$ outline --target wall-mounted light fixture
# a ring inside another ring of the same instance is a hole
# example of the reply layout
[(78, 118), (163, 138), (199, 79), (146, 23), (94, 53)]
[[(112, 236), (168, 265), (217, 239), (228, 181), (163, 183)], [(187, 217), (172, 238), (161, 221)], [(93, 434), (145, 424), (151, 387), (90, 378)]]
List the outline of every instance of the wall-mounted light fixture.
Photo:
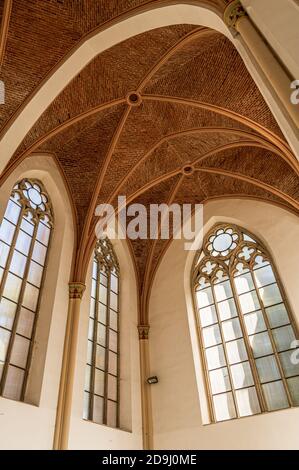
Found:
[(149, 377), (147, 380), (147, 383), (151, 385), (151, 384), (155, 384), (158, 383), (158, 377), (156, 376), (151, 376), (153, 377)]

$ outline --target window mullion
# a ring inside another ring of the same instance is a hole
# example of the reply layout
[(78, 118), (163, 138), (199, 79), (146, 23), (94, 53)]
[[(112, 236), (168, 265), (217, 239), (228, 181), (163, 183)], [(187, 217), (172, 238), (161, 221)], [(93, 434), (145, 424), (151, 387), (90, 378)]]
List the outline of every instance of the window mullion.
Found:
[(7, 350), (6, 357), (3, 369), (0, 390), (0, 395), (2, 395), (4, 390), (8, 369), (10, 362), (11, 355), (14, 343), (16, 333), (22, 304), (24, 294), (29, 271), (30, 263), (32, 255), (37, 232), (38, 228), (38, 221), (36, 221), (34, 226), (34, 230), (31, 238), (29, 250), (27, 257), (23, 278), (18, 300), (18, 303), (11, 331), (11, 334)]
[(240, 323), (241, 328), (249, 361), (251, 368), (255, 385), (260, 406), (262, 412), (266, 411), (267, 409), (266, 403), (264, 395), (259, 378), (258, 372), (256, 366), (255, 360), (249, 340), (247, 333), (246, 327), (241, 309), (240, 301), (239, 300), (239, 296), (236, 290), (234, 283), (234, 278), (230, 282), (233, 293), (234, 298), (236, 302), (236, 306)]
[(284, 386), (288, 401), (290, 407), (294, 406), (293, 405), (292, 398), (290, 394), (284, 373), (279, 357), (278, 353), (274, 339), (272, 335), (272, 331), (264, 306), (256, 281), (253, 269), (251, 272), (252, 273), (252, 277), (256, 292), (260, 305), (263, 316), (267, 329), (276, 360), (277, 365), (279, 369), (282, 381)]
[(232, 392), (235, 409), (237, 416), (240, 417), (239, 409), (237, 405), (237, 401), (236, 394), (233, 384), (232, 376), (228, 359), (227, 349), (226, 347), (226, 343), (224, 339), (224, 335), (221, 321), (215, 294), (213, 282), (211, 280), (211, 290), (215, 307), (218, 322), (221, 338), (222, 343), (225, 357), (227, 369), (228, 371), (231, 389)]

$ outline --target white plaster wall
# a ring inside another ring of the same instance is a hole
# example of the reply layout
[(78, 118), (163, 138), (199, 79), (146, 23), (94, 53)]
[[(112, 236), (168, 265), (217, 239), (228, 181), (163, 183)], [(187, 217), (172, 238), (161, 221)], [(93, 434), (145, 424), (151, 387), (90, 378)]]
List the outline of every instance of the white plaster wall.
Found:
[(294, 79), (299, 79), (299, 64), (298, 60), (299, 38), (298, 30), (299, 16), (299, 4), (298, 0), (242, 0), (242, 3), (253, 21), (262, 33), (277, 55), (290, 72)]
[[(299, 408), (278, 411), (266, 414), (213, 424), (203, 425), (207, 420), (207, 413), (203, 377), (196, 334), (190, 282), (190, 273), (194, 252), (183, 251), (183, 241), (173, 240), (159, 267), (154, 281), (150, 303), (150, 357), (151, 373), (159, 376), (159, 383), (151, 386), (154, 436), (154, 449), (299, 449), (299, 436), (298, 432)], [(272, 255), (285, 288), (297, 323), (299, 323), (299, 301), (298, 276), (299, 255), (298, 251), (299, 221), (296, 216), (279, 207), (255, 200), (233, 199), (209, 201), (204, 207), (204, 233), (216, 223), (222, 221), (235, 223), (251, 231), (264, 242)]]
[[(37, 331), (33, 357), (43, 349), (43, 364), (38, 363), (38, 367), (44, 367), (40, 385), (41, 389), (36, 391), (38, 406), (0, 398), (0, 449), (52, 449), (55, 423), (65, 329), (68, 304), (68, 287), (74, 242), (74, 231), (70, 205), (68, 201), (68, 195), (59, 171), (52, 157), (43, 155), (25, 159), (10, 176), (0, 190), (0, 219), (1, 221), (12, 188), (16, 181), (24, 177), (37, 178), (43, 182), (52, 201), (55, 221), (48, 265), (42, 295), (38, 328), (45, 331)], [(49, 325), (49, 335), (44, 336)], [(30, 372), (36, 373), (36, 369)], [(51, 324), (45, 326), (47, 322)]]
[(75, 374), (72, 413), (69, 442), (69, 449), (142, 449), (141, 393), (140, 384), (139, 341), (137, 327), (138, 322), (137, 307), (137, 296), (135, 272), (128, 247), (124, 240), (115, 240), (113, 244), (120, 266), (120, 403), (120, 421), (121, 429), (116, 429), (88, 421), (83, 420), (83, 397), (87, 350), (87, 345), (91, 284), (92, 260), (91, 258), (86, 283), (86, 289), (81, 306), (81, 315), (79, 327), (79, 338), (77, 352), (77, 365)]

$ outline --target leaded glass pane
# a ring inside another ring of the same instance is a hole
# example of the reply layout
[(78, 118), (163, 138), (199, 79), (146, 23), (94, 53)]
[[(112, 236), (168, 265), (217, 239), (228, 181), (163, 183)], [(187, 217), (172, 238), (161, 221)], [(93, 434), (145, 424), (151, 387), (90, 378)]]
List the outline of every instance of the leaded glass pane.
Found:
[(245, 293), (246, 293), (254, 289), (254, 284), (253, 282), (251, 273), (247, 273), (245, 274), (237, 277), (236, 276), (234, 280), (237, 292), (239, 295)]
[(111, 427), (116, 427), (117, 425), (117, 403), (116, 403), (112, 401), (108, 400), (107, 411), (107, 425)]
[(202, 330), (205, 347), (208, 347), (216, 345), (222, 342), (219, 327), (218, 325), (212, 325), (214, 326), (207, 327)]
[(18, 234), (16, 245), (16, 249), (26, 256), (28, 255), (32, 239), (31, 236), (28, 235), (24, 232), (20, 230)]
[(230, 364), (234, 364), (239, 362), (246, 361), (248, 358), (246, 350), (245, 343), (243, 339), (238, 339), (240, 340), (232, 341), (226, 344), (228, 359), (228, 360)]
[(5, 219), (3, 219), (0, 229), (0, 239), (10, 245), (13, 239), (14, 234), (15, 230), (15, 225), (12, 224), (12, 223)]
[(198, 303), (198, 307), (201, 308), (205, 307), (212, 304), (213, 302), (213, 298), (212, 291), (210, 287), (209, 287), (202, 290), (196, 292)]
[(99, 300), (100, 300), (102, 304), (107, 305), (107, 287), (106, 287), (101, 284), (99, 284)]
[(17, 304), (3, 297), (2, 298), (0, 304), (0, 326), (2, 326), (6, 328), (11, 330), (12, 328), (15, 315), (17, 307)]
[[(219, 421), (236, 417), (234, 398), (237, 404), (239, 417), (284, 408), (290, 406), (287, 393), (291, 396), (293, 405), (299, 405), (299, 362), (296, 350), (296, 334), (283, 298), (283, 291), (265, 248), (250, 235), (235, 225), (219, 224), (204, 237), (202, 251), (195, 262), (195, 298), (204, 355), (205, 365), (208, 370), (210, 392), (212, 397), (215, 420)], [(233, 385), (234, 394), (230, 391)]]
[(44, 265), (47, 251), (47, 248), (43, 245), (37, 241), (36, 241), (34, 245), (33, 253), (32, 255), (32, 259), (42, 265)]
[(232, 297), (232, 292), (230, 284), (230, 281), (226, 281), (218, 284), (215, 284), (214, 288), (216, 300), (218, 302), (225, 300), (226, 300)]
[(112, 274), (111, 275), (111, 290), (115, 292), (116, 293), (118, 293), (118, 280), (117, 276), (116, 276)]
[(105, 369), (105, 358), (106, 352), (105, 348), (104, 348), (100, 346), (96, 346), (96, 361), (95, 363), (96, 367), (101, 369)]
[(21, 369), (10, 365), (8, 368), (5, 384), (3, 393), (3, 397), (15, 400), (20, 400), (21, 398), (22, 387), (24, 382), (24, 370)]
[(25, 288), (23, 300), (23, 306), (26, 308), (35, 312), (36, 311), (39, 293), (39, 289), (28, 283), (27, 283)]
[(295, 377), (287, 379), (287, 382), (290, 392), (293, 403), (293, 406), (299, 406), (299, 377)]
[(118, 339), (117, 337), (117, 333), (110, 329), (109, 332), (109, 349), (115, 352), (117, 352), (117, 343)]
[(103, 371), (96, 369), (95, 370), (95, 377), (94, 392), (95, 394), (103, 396), (104, 394), (104, 386), (105, 374)]
[(277, 284), (273, 284), (259, 289), (259, 292), (264, 305), (266, 307), (276, 304), (282, 301), (281, 295), (278, 287)]
[(248, 416), (260, 413), (261, 411), (256, 391), (255, 387), (249, 387), (251, 388), (246, 388), (236, 391), (236, 398), (240, 416)]
[(23, 307), (20, 310), (20, 314), (18, 323), (17, 328), (17, 332), (21, 335), (28, 337), (26, 338), (31, 338), (32, 334), (33, 326), (34, 326), (35, 314), (32, 312)]
[(256, 364), (260, 379), (261, 383), (273, 381), (278, 379), (281, 377), (280, 374), (277, 364), (277, 362), (274, 356), (268, 356), (266, 357), (260, 358), (256, 360)]
[(117, 331), (118, 327), (118, 314), (116, 313), (112, 310), (111, 309), (109, 314), (110, 316), (110, 324), (111, 328)]
[(6, 358), (6, 354), (10, 338), (10, 332), (2, 328), (0, 328), (0, 361), (4, 363), (4, 362)]
[(223, 301), (219, 303), (218, 304), (218, 308), (221, 321), (222, 320), (226, 320), (230, 318), (232, 318), (238, 315), (234, 299), (228, 299), (230, 300)]
[(21, 207), (11, 200), (9, 200), (7, 206), (4, 216), (5, 219), (16, 225), (18, 221), (21, 210)]
[(286, 408), (289, 406), (286, 393), (282, 381), (276, 381), (278, 382), (273, 382), (266, 384), (262, 386), (264, 393), (268, 409), (270, 411)]
[(213, 401), (215, 410), (216, 420), (218, 421), (222, 421), (234, 418), (236, 417), (236, 412), (233, 399), (233, 396), (231, 392), (213, 396)]
[(40, 222), (38, 225), (37, 235), (36, 237), (38, 241), (47, 246), (49, 241), (50, 235), (50, 228), (43, 224), (45, 223)]
[(253, 291), (248, 293), (240, 295), (239, 298), (242, 313), (245, 314), (255, 311), (260, 309), (260, 304), (257, 295), (255, 291)]
[(18, 302), (20, 292), (22, 285), (22, 280), (16, 276), (10, 273), (8, 273), (5, 284), (4, 283), (3, 296), (6, 298), (15, 302)]
[(299, 375), (299, 364), (297, 359), (296, 361), (296, 354), (297, 353), (292, 350), (280, 353), (279, 355), (282, 365), (282, 367), (284, 371), (285, 377), (289, 377), (297, 375)]
[(117, 375), (117, 363), (118, 365), (117, 356), (115, 352), (109, 351), (108, 358), (109, 356), (108, 369), (109, 373), (114, 374), (112, 375)]
[(249, 362), (241, 362), (243, 363), (236, 364), (231, 367), (232, 378), (233, 380), (233, 384), (236, 390), (237, 389), (247, 387), (254, 385), (254, 382)]
[(16, 251), (14, 251), (13, 254), (10, 265), (9, 269), (11, 273), (15, 274), (20, 277), (23, 277), (27, 260), (27, 257)]
[(103, 398), (96, 395), (94, 395), (93, 398), (93, 414), (92, 421), (96, 422), (94, 423), (102, 424), (103, 422), (103, 414), (104, 404), (104, 400)]
[(14, 339), (12, 351), (10, 360), (12, 364), (21, 368), (25, 368), (26, 366), (27, 359), (30, 345), (30, 341), (17, 334), (16, 334)]
[(264, 333), (259, 333), (251, 336), (249, 337), (250, 345), (252, 349), (254, 357), (259, 357), (269, 355), (273, 353), (273, 350), (270, 338), (268, 332), (262, 332)]
[(289, 322), (289, 317), (286, 309), (284, 304), (281, 303), (272, 307), (266, 308), (266, 312), (271, 328), (273, 328), (288, 324)]
[(262, 287), (271, 284), (275, 283), (276, 281), (273, 271), (270, 265), (267, 265), (267, 266), (254, 270), (254, 274), (256, 281), (258, 287)]
[(107, 328), (103, 325), (100, 323), (98, 323), (97, 330), (97, 340), (98, 344), (99, 344), (105, 347), (106, 345), (106, 334)]
[(222, 345), (220, 346), (213, 347), (206, 349), (206, 354), (208, 365), (209, 370), (210, 370), (222, 367), (226, 365), (226, 364), (223, 347)]
[(5, 268), (9, 253), (10, 249), (9, 245), (8, 245), (5, 243), (0, 241), (0, 267), (1, 265), (4, 269)]
[(262, 311), (258, 311), (253, 313), (244, 316), (244, 320), (246, 327), (248, 335), (250, 335), (264, 331), (267, 329), (264, 319)]
[(108, 376), (108, 398), (115, 401), (117, 400), (117, 379), (115, 376), (109, 375)]
[(42, 279), (43, 271), (43, 267), (37, 264), (36, 262), (32, 261), (30, 263), (28, 275), (28, 280), (29, 282), (37, 287), (40, 287)]
[(290, 325), (275, 329), (272, 331), (275, 343), (278, 351), (282, 351), (290, 349), (294, 347), (293, 345), (296, 339), (295, 336), (293, 329), (291, 325)]
[(226, 321), (222, 323), (222, 327), (225, 341), (230, 341), (242, 337), (242, 332), (240, 323), (238, 319), (239, 318), (234, 318), (234, 319)]
[(115, 311), (117, 311), (118, 307), (118, 297), (115, 293), (111, 291), (110, 294), (110, 307)]
[(231, 389), (230, 381), (229, 377), (228, 370), (225, 366), (225, 368), (217, 369), (209, 372), (210, 381), (211, 385), (212, 393), (216, 394), (228, 391)]

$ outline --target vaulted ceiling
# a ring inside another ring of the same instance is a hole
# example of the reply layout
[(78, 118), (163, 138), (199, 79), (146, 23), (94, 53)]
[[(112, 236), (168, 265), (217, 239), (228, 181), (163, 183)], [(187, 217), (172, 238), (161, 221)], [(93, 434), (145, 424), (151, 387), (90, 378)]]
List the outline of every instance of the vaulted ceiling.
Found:
[[(152, 30), (127, 40), (98, 55), (75, 77), (46, 110), (28, 133), (8, 164), (5, 172), (11, 171), (23, 158), (33, 158), (36, 153), (50, 153), (55, 155), (69, 188), (75, 211), (78, 230), (77, 273), (78, 277), (94, 240), (94, 209), (96, 204), (106, 202), (115, 203), (118, 195), (126, 195), (128, 200), (145, 204), (166, 202), (197, 203), (220, 197), (250, 197), (270, 201), (298, 213), (299, 193), (297, 162), (264, 100), (231, 42), (218, 32), (202, 27), (181, 24)], [(110, 22), (133, 10), (164, 2), (135, 0), (13, 0), (2, 60), (1, 78), (6, 85), (6, 104), (0, 107), (0, 136), (10, 126), (19, 110), (63, 58), (85, 35), (99, 26), (108, 27)], [(166, 246), (166, 241), (150, 241), (138, 240), (131, 243), (137, 269), (140, 290), (145, 297), (152, 276)], [(221, 11), (227, 2), (220, 0), (199, 1)], [(128, 97), (131, 92), (137, 93), (137, 102), (130, 101)], [(4, 10), (4, 1), (0, 0), (0, 15)], [(193, 167), (190, 173), (183, 169), (187, 166)]]

